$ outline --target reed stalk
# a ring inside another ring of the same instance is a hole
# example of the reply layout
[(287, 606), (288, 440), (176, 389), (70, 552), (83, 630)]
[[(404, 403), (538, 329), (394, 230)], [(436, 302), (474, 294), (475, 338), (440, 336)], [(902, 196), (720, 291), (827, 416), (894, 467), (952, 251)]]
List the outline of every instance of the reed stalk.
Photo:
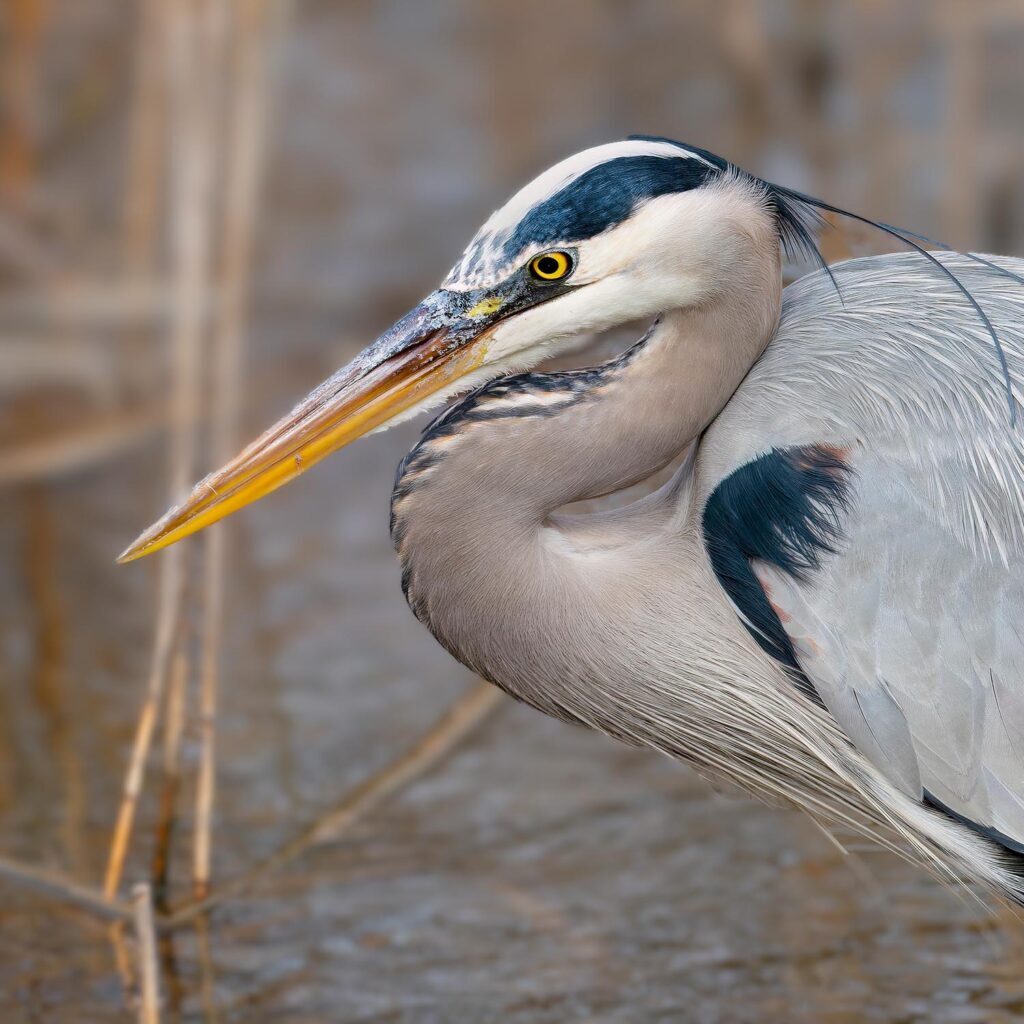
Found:
[[(194, 473), (195, 425), (199, 406), (200, 353), (209, 288), (210, 211), (213, 185), (213, 122), (204, 57), (215, 52), (221, 31), (220, 6), (191, 2), (168, 3), (164, 9), (165, 58), (167, 62), (171, 136), (176, 159), (173, 167), (171, 207), (174, 308), (171, 342), (172, 354), (171, 435), (169, 467), (171, 499), (178, 502), (185, 496)], [(158, 714), (166, 685), (178, 629), (184, 585), (183, 549), (174, 547), (160, 557), (155, 636), (148, 683), (136, 730), (113, 836), (104, 883), (104, 893), (113, 896), (119, 887), (131, 837)]]
[[(245, 336), (245, 314), (249, 290), (252, 245), (257, 217), (267, 105), (267, 59), (269, 21), (266, 0), (234, 0), (231, 6), (235, 47), (227, 121), (228, 136), (220, 262), (222, 298), (213, 327), (213, 375), (211, 401), (211, 448), (216, 464), (228, 461), (236, 445)], [(196, 797), (193, 855), (193, 886), (196, 899), (202, 899), (210, 889), (216, 772), (216, 727), (225, 594), (225, 537), (223, 525), (207, 532), (204, 554), (202, 644), (200, 682), (200, 758)]]
[(165, 918), (166, 927), (173, 928), (192, 921), (227, 900), (248, 891), (262, 879), (293, 861), (312, 846), (335, 839), (356, 824), (383, 801), (409, 785), (439, 763), (488, 718), (503, 702), (503, 693), (488, 683), (477, 683), (462, 697), (451, 705), (437, 722), (409, 748), (379, 771), (349, 791), (333, 806), (328, 808), (295, 836), (264, 860), (230, 879), (205, 898), (185, 903)]
[(138, 1015), (139, 1024), (159, 1024), (160, 1016), (159, 971), (157, 956), (157, 945), (151, 889), (147, 883), (137, 883), (132, 889), (132, 900), (135, 929), (139, 984)]

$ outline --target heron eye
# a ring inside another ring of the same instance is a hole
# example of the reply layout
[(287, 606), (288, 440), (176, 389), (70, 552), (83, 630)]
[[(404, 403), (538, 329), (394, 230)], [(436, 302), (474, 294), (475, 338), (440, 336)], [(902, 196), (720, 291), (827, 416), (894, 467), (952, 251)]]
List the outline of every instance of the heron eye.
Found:
[(547, 282), (557, 281), (567, 276), (573, 268), (573, 261), (569, 253), (561, 251), (552, 251), (537, 255), (529, 262), (529, 269), (534, 278)]

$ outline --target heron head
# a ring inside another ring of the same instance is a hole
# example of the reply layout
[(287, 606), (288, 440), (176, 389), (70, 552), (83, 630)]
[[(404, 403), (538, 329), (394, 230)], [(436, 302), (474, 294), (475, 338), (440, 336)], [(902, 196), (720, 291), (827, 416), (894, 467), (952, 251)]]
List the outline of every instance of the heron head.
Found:
[(267, 494), (353, 440), (441, 404), (458, 393), (504, 373), (530, 368), (579, 337), (671, 309), (700, 306), (736, 284), (736, 269), (751, 261), (751, 238), (766, 239), (758, 262), (778, 263), (778, 241), (770, 201), (757, 182), (714, 155), (662, 139), (636, 138), (586, 150), (557, 164), (522, 189), (486, 221), (441, 286), (223, 468), (199, 483), (189, 497), (147, 530), (120, 556), (122, 561), (132, 560), (171, 544)]

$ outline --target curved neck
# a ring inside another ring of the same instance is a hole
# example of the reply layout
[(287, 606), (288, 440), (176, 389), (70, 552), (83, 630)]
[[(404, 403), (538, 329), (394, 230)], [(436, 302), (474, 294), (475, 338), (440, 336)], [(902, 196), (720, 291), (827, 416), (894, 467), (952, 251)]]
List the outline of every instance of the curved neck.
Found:
[[(565, 685), (579, 695), (596, 669), (594, 659), (629, 665), (637, 656), (626, 657), (630, 634), (649, 628), (652, 600), (671, 606), (691, 581), (697, 560), (682, 552), (681, 530), (658, 532), (658, 513), (646, 502), (583, 526), (549, 518), (564, 504), (617, 491), (649, 476), (683, 451), (714, 419), (766, 345), (777, 323), (781, 289), (777, 265), (762, 270), (761, 278), (700, 309), (676, 310), (664, 314), (641, 341), (620, 357), (596, 369), (511, 377), (485, 386), (429, 428), (401, 468), (393, 497), (392, 531), (403, 565), (403, 582), (410, 605), (443, 645), (470, 668), (553, 715), (584, 717), (566, 696)], [(613, 733), (615, 724), (592, 709), (585, 720)]]
[[(591, 372), (586, 393), (567, 405), (556, 416), (540, 417), (525, 430), (531, 443), (515, 445), (515, 461), (523, 466), (524, 473), (507, 483), (520, 493), (520, 508), (542, 519), (563, 505), (612, 493), (644, 480), (679, 455), (713, 421), (766, 346), (778, 320), (778, 300), (758, 309), (736, 309), (676, 310), (663, 314), (645, 337), (621, 357)], [(537, 375), (532, 378), (558, 388), (560, 375)], [(507, 464), (513, 452), (507, 447), (499, 461)]]

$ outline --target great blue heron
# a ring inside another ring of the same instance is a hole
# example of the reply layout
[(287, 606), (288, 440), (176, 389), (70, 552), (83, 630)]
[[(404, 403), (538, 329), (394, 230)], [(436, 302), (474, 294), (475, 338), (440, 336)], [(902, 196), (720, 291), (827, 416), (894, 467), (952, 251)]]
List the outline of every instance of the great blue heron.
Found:
[[(813, 247), (812, 219), (827, 204), (760, 180), (708, 152), (663, 139), (636, 137), (578, 153), (536, 178), (487, 221), (442, 286), (138, 539), (121, 557), (126, 561), (166, 546), (266, 494), (356, 438), (473, 390), (432, 422), (398, 470), (390, 522), (408, 603), (443, 646), (473, 671), (548, 714), (680, 757), (707, 776), (803, 809), (824, 825), (853, 828), (951, 878), (979, 881), (1018, 901), (1024, 893), (1024, 454), (1016, 417), (1024, 376), (1024, 262), (923, 250), (921, 237), (876, 223), (917, 251), (845, 262), (782, 289), (780, 245)], [(621, 356), (593, 369), (524, 373), (581, 335), (652, 316), (654, 325)], [(569, 503), (615, 492), (644, 479), (687, 452), (668, 485), (626, 507), (581, 516), (560, 511)]]

